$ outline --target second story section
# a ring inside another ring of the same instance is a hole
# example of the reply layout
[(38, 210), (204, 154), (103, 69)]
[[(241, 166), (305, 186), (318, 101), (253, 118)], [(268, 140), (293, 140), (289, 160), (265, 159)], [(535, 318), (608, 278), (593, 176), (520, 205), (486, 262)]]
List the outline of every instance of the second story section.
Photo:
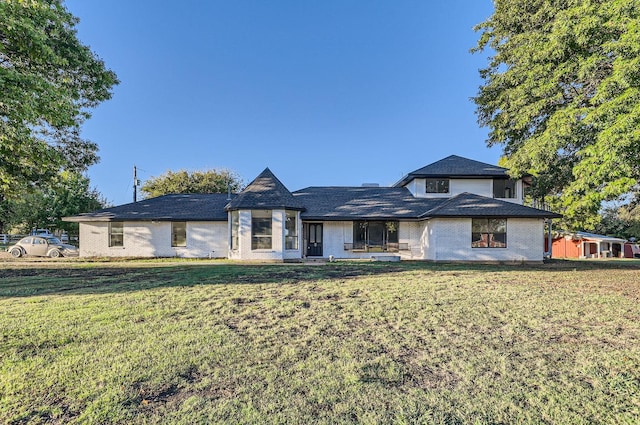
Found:
[(450, 156), (409, 173), (393, 186), (398, 187), (405, 187), (417, 198), (449, 198), (465, 192), (475, 194), (486, 197), (499, 199), (523, 205), (524, 191), (526, 184), (522, 179), (511, 179), (506, 168), (484, 163), (454, 155)]

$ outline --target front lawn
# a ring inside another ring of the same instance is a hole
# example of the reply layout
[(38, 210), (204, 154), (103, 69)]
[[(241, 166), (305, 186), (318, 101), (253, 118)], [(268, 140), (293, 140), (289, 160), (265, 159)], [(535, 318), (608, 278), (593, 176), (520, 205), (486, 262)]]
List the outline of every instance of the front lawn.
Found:
[(204, 261), (40, 262), (18, 265), (0, 262), (0, 423), (16, 424), (29, 423), (301, 423), (638, 423), (640, 416), (640, 268), (637, 262), (559, 262), (537, 266), (461, 265), (420, 263), (334, 263), (323, 265), (242, 265)]

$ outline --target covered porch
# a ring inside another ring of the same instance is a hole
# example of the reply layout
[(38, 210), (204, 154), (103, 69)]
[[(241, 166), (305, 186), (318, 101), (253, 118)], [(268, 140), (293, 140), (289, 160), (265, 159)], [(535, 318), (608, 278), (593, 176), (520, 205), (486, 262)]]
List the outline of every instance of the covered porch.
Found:
[(577, 235), (580, 236), (580, 246), (581, 258), (619, 258), (624, 257), (624, 245), (626, 241), (624, 239), (582, 232), (578, 232)]

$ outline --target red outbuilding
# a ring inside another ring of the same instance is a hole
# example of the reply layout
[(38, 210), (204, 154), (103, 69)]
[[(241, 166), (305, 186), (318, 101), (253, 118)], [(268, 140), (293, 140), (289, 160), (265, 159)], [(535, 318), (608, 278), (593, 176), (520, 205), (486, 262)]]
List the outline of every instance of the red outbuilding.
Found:
[[(605, 258), (609, 257), (618, 258), (633, 258), (633, 248), (626, 248), (627, 241), (624, 239), (584, 232), (570, 233), (572, 234), (559, 235), (553, 238), (552, 247), (552, 258)], [(627, 250), (631, 250), (632, 256), (627, 256)]]

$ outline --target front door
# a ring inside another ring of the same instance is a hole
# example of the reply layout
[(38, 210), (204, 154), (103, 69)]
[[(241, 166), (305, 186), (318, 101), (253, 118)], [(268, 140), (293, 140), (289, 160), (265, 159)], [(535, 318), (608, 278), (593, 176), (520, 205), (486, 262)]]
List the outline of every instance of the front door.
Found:
[(308, 225), (307, 246), (307, 256), (323, 256), (323, 223), (311, 223)]

